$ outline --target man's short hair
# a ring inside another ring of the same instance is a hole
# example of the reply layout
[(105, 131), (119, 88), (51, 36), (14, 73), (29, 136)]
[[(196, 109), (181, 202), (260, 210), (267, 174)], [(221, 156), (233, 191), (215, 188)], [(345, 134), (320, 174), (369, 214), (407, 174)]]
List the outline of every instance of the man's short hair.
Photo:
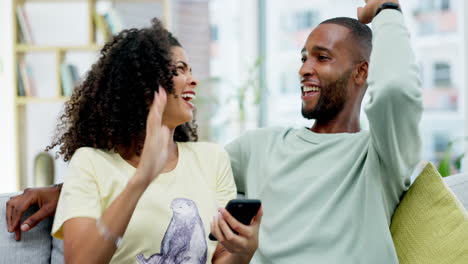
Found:
[(370, 28), (366, 25), (362, 23), (355, 19), (347, 17), (335, 17), (337, 18), (332, 18), (324, 21), (319, 24), (334, 24), (338, 25), (343, 26), (349, 29), (352, 37), (356, 42), (358, 51), (357, 53), (359, 56), (358, 60), (362, 60), (369, 61), (372, 48), (372, 32)]

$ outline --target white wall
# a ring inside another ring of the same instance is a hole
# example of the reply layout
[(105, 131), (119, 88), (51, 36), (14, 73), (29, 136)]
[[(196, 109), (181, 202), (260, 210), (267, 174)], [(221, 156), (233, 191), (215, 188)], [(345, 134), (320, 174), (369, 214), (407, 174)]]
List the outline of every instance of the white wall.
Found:
[(13, 76), (13, 64), (12, 15), (10, 11), (12, 8), (12, 0), (2, 0), (0, 3), (0, 61), (1, 65), (0, 74), (0, 177), (1, 181), (0, 188), (0, 193), (17, 191), (16, 169), (15, 134), (14, 109)]

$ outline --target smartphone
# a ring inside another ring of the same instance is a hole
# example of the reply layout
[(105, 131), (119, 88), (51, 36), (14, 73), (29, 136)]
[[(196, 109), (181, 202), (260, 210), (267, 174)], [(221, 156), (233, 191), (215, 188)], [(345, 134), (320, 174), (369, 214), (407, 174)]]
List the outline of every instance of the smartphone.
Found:
[[(245, 225), (249, 225), (253, 218), (257, 213), (261, 206), (261, 201), (257, 199), (234, 199), (230, 200), (226, 206), (226, 210), (237, 220), (241, 223)], [(209, 239), (213, 241), (217, 240), (210, 232)]]

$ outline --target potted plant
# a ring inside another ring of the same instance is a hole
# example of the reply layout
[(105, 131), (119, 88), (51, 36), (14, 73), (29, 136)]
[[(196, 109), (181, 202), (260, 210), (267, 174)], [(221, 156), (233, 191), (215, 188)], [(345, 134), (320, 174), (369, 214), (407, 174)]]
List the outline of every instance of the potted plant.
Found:
[(460, 154), (453, 159), (453, 153), (452, 155), (453, 149), (454, 142), (455, 143), (460, 141), (464, 141), (468, 140), (468, 137), (462, 137), (453, 140), (449, 142), (447, 148), (444, 152), (442, 158), (439, 163), (438, 170), (442, 177), (446, 177), (452, 174), (453, 168), (460, 172), (462, 161), (465, 155), (465, 153)]

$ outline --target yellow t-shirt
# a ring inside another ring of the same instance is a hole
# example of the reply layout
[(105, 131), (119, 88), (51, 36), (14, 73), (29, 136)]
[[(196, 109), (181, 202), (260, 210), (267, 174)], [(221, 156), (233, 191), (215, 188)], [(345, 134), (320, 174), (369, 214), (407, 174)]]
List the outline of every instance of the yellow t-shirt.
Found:
[[(150, 185), (140, 199), (133, 214), (123, 238), (123, 244), (114, 254), (111, 263), (178, 263), (176, 260), (191, 259), (191, 263), (210, 263), (217, 243), (207, 239), (210, 232), (210, 222), (220, 206), (224, 207), (228, 201), (236, 197), (236, 189), (227, 153), (222, 147), (211, 143), (178, 143), (179, 159), (175, 169), (170, 172), (161, 174)], [(69, 174), (65, 180), (58, 205), (52, 230), (52, 236), (63, 239), (63, 223), (71, 218), (82, 217), (99, 218), (122, 191), (136, 170), (117, 153), (90, 148), (80, 148), (74, 154), (69, 165)], [(151, 261), (147, 262), (141, 260), (151, 258)]]

